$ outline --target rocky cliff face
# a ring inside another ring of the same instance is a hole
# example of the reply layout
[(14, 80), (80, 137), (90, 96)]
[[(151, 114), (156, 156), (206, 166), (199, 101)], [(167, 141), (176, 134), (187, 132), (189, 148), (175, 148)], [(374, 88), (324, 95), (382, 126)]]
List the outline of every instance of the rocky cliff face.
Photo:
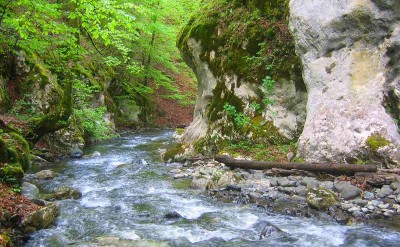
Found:
[[(280, 135), (289, 140), (298, 140), (299, 147), (298, 155), (308, 161), (360, 162), (383, 161), (385, 166), (392, 167), (400, 164), (399, 108), (400, 82), (400, 2), (389, 0), (352, 0), (326, 1), (309, 0), (275, 1), (225, 1), (206, 1), (202, 13), (194, 17), (184, 29), (178, 43), (186, 62), (193, 68), (198, 79), (199, 89), (194, 121), (184, 134), (183, 139), (192, 143), (204, 139), (210, 140), (216, 136), (231, 139), (240, 135), (244, 138), (255, 139), (259, 137), (270, 144), (280, 144), (271, 140)], [(263, 106), (261, 116), (265, 135), (258, 136), (254, 129), (242, 131), (235, 126), (236, 119), (229, 116), (223, 106), (228, 103), (246, 116), (250, 116), (250, 125), (257, 125), (260, 116), (254, 113), (251, 106), (254, 102), (265, 102), (265, 97), (275, 103)], [(276, 83), (272, 94), (268, 94), (262, 84), (269, 75)], [(301, 59), (301, 63), (296, 62), (295, 50), (289, 47), (291, 43), (295, 43), (296, 53)], [(270, 65), (272, 56), (273, 67), (263, 71), (261, 67)], [(273, 126), (276, 131), (266, 131), (265, 125)], [(290, 33), (284, 31), (290, 19)], [(260, 67), (250, 61), (264, 61)]]
[(307, 106), (307, 120), (302, 134), (299, 140), (299, 154), (309, 161), (322, 161), (353, 162), (357, 160), (366, 160), (377, 159), (384, 160), (385, 164), (390, 167), (400, 164), (399, 110), (400, 82), (399, 72), (400, 18), (400, 2), (387, 0), (341, 0), (337, 1), (293, 0), (290, 3), (290, 27), (296, 42), (296, 49), (302, 60), (303, 68), (303, 75), (309, 96)]
[[(198, 80), (198, 94), (193, 123), (189, 126), (183, 136), (185, 142), (193, 143), (202, 140), (215, 140), (250, 139), (257, 143), (278, 143), (289, 142), (298, 137), (303, 127), (305, 119), (305, 107), (307, 95), (301, 76), (300, 61), (295, 55), (293, 40), (287, 27), (287, 14), (285, 1), (271, 1), (267, 3), (263, 1), (205, 1), (199, 15), (194, 16), (182, 32), (178, 45), (182, 52), (184, 59), (194, 71)], [(227, 111), (227, 106), (231, 107), (232, 112)], [(274, 84), (268, 89), (268, 82)]]

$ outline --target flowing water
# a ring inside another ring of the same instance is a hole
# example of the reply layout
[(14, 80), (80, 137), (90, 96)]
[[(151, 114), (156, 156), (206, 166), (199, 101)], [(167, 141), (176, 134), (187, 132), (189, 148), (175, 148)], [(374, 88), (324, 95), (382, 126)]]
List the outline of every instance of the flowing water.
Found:
[[(43, 193), (60, 186), (71, 186), (80, 190), (83, 195), (82, 199), (61, 201), (61, 214), (53, 227), (35, 233), (25, 246), (97, 246), (105, 242), (104, 237), (120, 238), (120, 242), (113, 242), (114, 246), (148, 246), (147, 240), (172, 246), (400, 246), (400, 233), (396, 231), (364, 225), (344, 226), (329, 221), (276, 215), (255, 207), (224, 203), (213, 200), (199, 192), (190, 189), (184, 186), (185, 181), (174, 181), (168, 173), (171, 167), (161, 163), (160, 150), (166, 147), (172, 138), (172, 130), (152, 130), (140, 131), (93, 147), (85, 152), (100, 151), (101, 157), (73, 160), (54, 167), (59, 175), (55, 180), (41, 182), (39, 186)], [(285, 233), (262, 240), (257, 240), (267, 221), (282, 229)], [(170, 212), (178, 212), (183, 218), (178, 219), (168, 219), (163, 216)]]

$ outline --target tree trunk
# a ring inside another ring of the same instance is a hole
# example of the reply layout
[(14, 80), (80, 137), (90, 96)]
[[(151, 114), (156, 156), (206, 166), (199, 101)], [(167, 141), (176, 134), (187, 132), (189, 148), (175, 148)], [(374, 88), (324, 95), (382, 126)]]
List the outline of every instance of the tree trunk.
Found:
[(228, 156), (220, 156), (215, 159), (219, 162), (223, 163), (232, 168), (252, 169), (256, 170), (260, 170), (276, 168), (284, 169), (289, 170), (294, 169), (307, 171), (312, 172), (321, 172), (338, 175), (351, 174), (358, 172), (376, 172), (378, 167), (371, 165), (365, 165), (343, 164), (332, 164), (310, 163), (295, 163), (273, 162), (268, 162), (245, 160), (237, 160), (232, 158)]

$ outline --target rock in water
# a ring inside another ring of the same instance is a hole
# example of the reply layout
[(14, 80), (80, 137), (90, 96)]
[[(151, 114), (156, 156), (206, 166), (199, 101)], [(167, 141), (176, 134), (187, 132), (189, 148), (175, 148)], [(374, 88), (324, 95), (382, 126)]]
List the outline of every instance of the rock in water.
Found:
[(35, 178), (41, 180), (45, 180), (54, 179), (54, 178), (56, 175), (56, 173), (50, 170), (42, 170), (42, 171), (35, 173), (34, 176)]
[(90, 156), (91, 158), (100, 157), (101, 157), (101, 153), (97, 151), (93, 152)]
[(284, 233), (285, 232), (274, 225), (268, 222), (261, 233), (259, 238), (260, 240), (271, 237), (271, 236), (280, 235)]
[(83, 152), (78, 148), (75, 148), (75, 149), (71, 151), (70, 156), (72, 158), (81, 158), (83, 156)]
[(82, 193), (79, 191), (73, 188), (64, 186), (65, 187), (62, 187), (55, 189), (53, 193), (49, 194), (43, 196), (43, 199), (49, 201), (59, 200), (70, 199), (78, 199), (82, 197)]
[(21, 223), (20, 222), (20, 227), (24, 233), (31, 233), (38, 230), (45, 228), (49, 226), (54, 222), (56, 218), (60, 213), (60, 205), (55, 203), (48, 203), (47, 206), (24, 217)]
[(178, 219), (183, 218), (180, 214), (174, 211), (170, 212), (169, 212), (164, 215), (164, 218), (169, 219)]

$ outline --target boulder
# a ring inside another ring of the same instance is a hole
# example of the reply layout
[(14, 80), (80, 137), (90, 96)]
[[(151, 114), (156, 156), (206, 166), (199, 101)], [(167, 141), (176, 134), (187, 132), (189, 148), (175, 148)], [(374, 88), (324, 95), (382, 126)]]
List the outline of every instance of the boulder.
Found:
[(164, 215), (164, 218), (169, 219), (178, 219), (183, 218), (180, 214), (174, 211), (170, 212), (169, 212)]
[(78, 199), (82, 197), (82, 193), (78, 190), (73, 188), (64, 186), (65, 187), (62, 187), (55, 189), (53, 193), (49, 194), (43, 196), (43, 199), (47, 201), (61, 200), (68, 199)]
[(192, 189), (205, 190), (210, 188), (212, 183), (211, 179), (206, 177), (198, 176), (199, 177), (194, 177), (192, 181), (191, 187)]
[(50, 170), (42, 170), (42, 171), (35, 173), (34, 176), (35, 178), (41, 180), (45, 180), (54, 179), (57, 174), (54, 172)]
[(266, 225), (261, 233), (259, 238), (260, 240), (271, 237), (272, 236), (280, 235), (284, 234), (284, 231), (280, 229), (276, 226), (268, 222), (267, 221), (267, 225)]
[(347, 200), (353, 199), (360, 195), (362, 192), (362, 190), (355, 186), (354, 186), (349, 182), (344, 181), (334, 182), (334, 189), (340, 193), (341, 197)]
[(46, 228), (52, 224), (60, 213), (60, 205), (56, 203), (49, 203), (43, 208), (37, 211), (35, 211), (28, 215), (23, 218), (20, 224), (20, 226), (21, 230), (25, 233), (31, 233), (38, 230)]
[(74, 149), (70, 152), (70, 157), (73, 158), (81, 158), (83, 155), (82, 149), (81, 151), (79, 148), (76, 148)]
[(33, 184), (26, 182), (24, 182), (22, 186), (22, 189), (21, 194), (31, 200), (31, 199), (38, 198), (39, 196), (39, 189)]
[(321, 188), (313, 188), (315, 189), (310, 189), (307, 191), (307, 195), (306, 200), (308, 205), (312, 208), (318, 210), (325, 210), (339, 203), (339, 199), (333, 191)]

